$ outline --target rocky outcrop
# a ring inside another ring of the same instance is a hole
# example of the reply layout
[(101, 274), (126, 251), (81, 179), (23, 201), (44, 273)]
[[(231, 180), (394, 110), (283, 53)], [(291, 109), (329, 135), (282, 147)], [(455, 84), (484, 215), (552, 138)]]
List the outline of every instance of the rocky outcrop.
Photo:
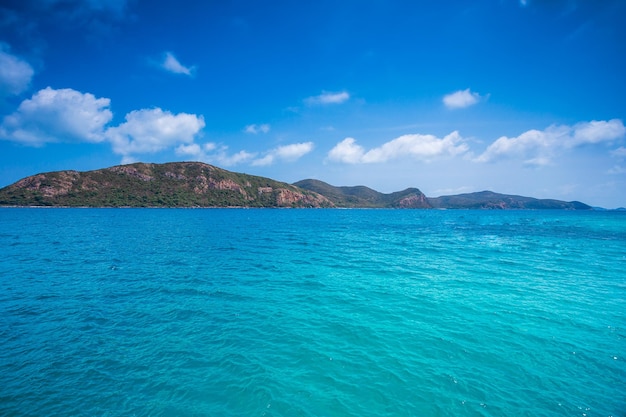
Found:
[(408, 196), (402, 198), (393, 204), (393, 207), (400, 208), (429, 208), (431, 207), (426, 196), (420, 193), (421, 194), (412, 194)]
[(22, 179), (15, 184), (15, 187), (20, 188), (34, 192), (38, 192), (45, 197), (52, 198), (62, 195), (67, 195), (74, 186), (81, 173), (74, 171), (62, 171), (51, 175), (40, 174)]

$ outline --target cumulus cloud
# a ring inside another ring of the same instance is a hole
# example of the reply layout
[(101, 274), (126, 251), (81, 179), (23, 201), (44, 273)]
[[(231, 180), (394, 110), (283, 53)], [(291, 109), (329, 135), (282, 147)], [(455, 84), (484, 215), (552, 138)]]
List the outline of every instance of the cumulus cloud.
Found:
[(578, 123), (573, 128), (572, 142), (569, 146), (575, 146), (587, 144), (594, 144), (604, 142), (611, 142), (619, 138), (624, 137), (626, 129), (622, 121), (618, 119), (614, 119), (607, 121), (595, 121)]
[(181, 64), (174, 55), (170, 52), (165, 52), (164, 59), (161, 65), (163, 69), (169, 72), (177, 74), (183, 74), (188, 76), (192, 76), (195, 70), (195, 67), (187, 67)]
[(40, 146), (48, 142), (100, 142), (105, 140), (103, 127), (112, 120), (113, 115), (109, 108), (110, 102), (109, 98), (97, 98), (89, 93), (84, 93), (71, 89), (62, 89), (56, 90), (48, 87), (34, 94), (31, 99), (24, 100), (19, 106), (16, 112), (4, 118), (0, 130), (0, 138), (14, 141), (31, 146)]
[(250, 163), (254, 166), (265, 166), (270, 165), (277, 161), (293, 162), (311, 151), (314, 146), (312, 142), (299, 143), (280, 146), (264, 153), (262, 157), (258, 157), (258, 154), (242, 150), (235, 153), (230, 153), (228, 147), (224, 145), (219, 146), (214, 143), (197, 144), (193, 143), (180, 144), (175, 150), (177, 155), (195, 160), (217, 164), (221, 166), (231, 166), (246, 163)]
[(524, 158), (524, 163), (530, 165), (545, 165), (550, 163), (555, 153), (561, 150), (566, 150), (585, 145), (592, 145), (600, 143), (610, 143), (624, 137), (626, 130), (622, 121), (618, 119), (614, 119), (607, 121), (600, 121), (582, 122), (573, 126), (561, 125), (553, 125), (543, 130), (529, 130), (516, 137), (509, 138), (505, 136), (501, 137), (491, 144), (475, 161), (480, 162), (489, 162), (507, 158), (517, 157)]
[(271, 150), (263, 157), (252, 162), (252, 165), (259, 166), (265, 166), (273, 164), (277, 160), (281, 160), (289, 162), (295, 161), (313, 150), (314, 146), (313, 142), (305, 142), (303, 143), (299, 143), (280, 146)]
[(0, 98), (11, 95), (16, 95), (21, 93), (29, 87), (34, 71), (30, 64), (14, 55), (11, 54), (8, 45), (0, 42)]
[(242, 150), (233, 154), (229, 153), (227, 146), (220, 146), (211, 142), (201, 144), (194, 143), (186, 144), (181, 144), (175, 149), (175, 153), (179, 156), (192, 159), (192, 160), (215, 164), (222, 166), (231, 166), (251, 161), (257, 154)]
[(357, 144), (354, 138), (349, 137), (340, 142), (332, 148), (328, 155), (328, 159), (333, 161), (354, 164), (361, 163), (365, 152), (364, 148)]
[(465, 108), (474, 105), (480, 101), (481, 97), (478, 93), (471, 92), (469, 88), (465, 90), (460, 90), (450, 94), (443, 96), (443, 102), (448, 109), (452, 109)]
[(259, 125), (255, 124), (250, 124), (252, 125), (247, 125), (244, 130), (245, 133), (255, 134), (262, 133), (268, 133), (270, 130), (270, 125), (268, 124), (263, 124)]
[(22, 102), (14, 113), (4, 117), (0, 126), (0, 139), (15, 141), (28, 146), (41, 146), (47, 143), (64, 142), (76, 143), (83, 142), (89, 143), (110, 142), (114, 153), (122, 155), (122, 163), (133, 162), (138, 154), (154, 153), (169, 148), (174, 148), (178, 154), (193, 155), (214, 150), (216, 146), (212, 144), (197, 145), (194, 141), (205, 125), (203, 117), (185, 113), (173, 114), (160, 108), (136, 110), (127, 114), (124, 122), (116, 126), (107, 127), (113, 118), (109, 98), (96, 98), (93, 94), (80, 92), (72, 89), (61, 89), (57, 90), (47, 87)]
[(219, 165), (226, 166), (231, 166), (236, 165), (242, 163), (248, 162), (257, 156), (255, 153), (251, 153), (244, 150), (238, 152), (233, 154), (228, 154), (227, 151), (228, 147), (224, 147), (211, 159), (216, 161)]
[(158, 108), (132, 111), (126, 115), (125, 122), (115, 127), (108, 128), (105, 133), (106, 137), (111, 143), (115, 153), (125, 156), (134, 154), (153, 153), (181, 144), (192, 144), (195, 137), (205, 125), (203, 117), (185, 113), (173, 114)]
[(189, 157), (194, 160), (201, 161), (208, 161), (209, 157), (209, 152), (215, 150), (217, 146), (215, 143), (209, 142), (202, 144), (195, 143), (187, 144), (182, 144), (178, 146), (175, 150), (175, 154), (181, 156)]
[(337, 144), (328, 154), (328, 159), (332, 161), (354, 164), (359, 163), (382, 163), (408, 156), (417, 159), (427, 161), (440, 157), (453, 156), (465, 153), (470, 149), (456, 130), (443, 138), (439, 138), (433, 135), (412, 134), (404, 135), (385, 143), (381, 146), (367, 151), (355, 142), (355, 138), (347, 138)]
[(322, 92), (322, 94), (315, 96), (309, 97), (305, 99), (305, 103), (309, 105), (318, 105), (339, 104), (343, 103), (350, 99), (350, 94), (345, 91), (340, 92)]

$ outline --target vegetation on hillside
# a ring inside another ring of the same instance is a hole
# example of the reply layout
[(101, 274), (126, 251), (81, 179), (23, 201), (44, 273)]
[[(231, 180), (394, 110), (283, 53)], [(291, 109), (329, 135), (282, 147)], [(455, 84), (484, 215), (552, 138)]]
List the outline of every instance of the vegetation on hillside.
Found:
[(432, 206), (427, 202), (427, 198), (418, 188), (410, 188), (403, 191), (388, 194), (384, 194), (364, 186), (345, 187), (347, 186), (337, 187), (333, 186), (318, 180), (308, 179), (293, 183), (300, 188), (313, 191), (326, 197), (337, 207), (356, 208), (429, 208)]
[(389, 194), (383, 194), (363, 186), (349, 187), (336, 187), (321, 181), (308, 179), (295, 183), (298, 187), (312, 191), (325, 196), (338, 207), (418, 208), (461, 209), (555, 209), (588, 210), (593, 208), (585, 204), (576, 201), (570, 202), (548, 199), (539, 199), (528, 197), (501, 194), (489, 191), (439, 197), (433, 198), (425, 197), (421, 191), (415, 188), (410, 188), (406, 190)]
[(199, 162), (183, 162), (179, 163), (155, 164), (138, 163), (85, 172), (63, 171), (40, 174), (25, 178), (0, 190), (0, 205), (95, 207), (331, 207), (332, 203), (318, 194), (267, 178), (232, 172)]
[(155, 164), (138, 163), (85, 172), (71, 171), (62, 171), (39, 174), (25, 178), (0, 190), (0, 206), (55, 206), (78, 207), (332, 207), (359, 208), (441, 208), (464, 209), (563, 209), (588, 210), (593, 208), (582, 203), (499, 194), (489, 191), (432, 198), (428, 198), (416, 187), (388, 194), (381, 193), (364, 186), (346, 187), (336, 187), (321, 181), (311, 179), (300, 181), (292, 185), (266, 178), (228, 171), (211, 165), (197, 162), (179, 162), (177, 163)]

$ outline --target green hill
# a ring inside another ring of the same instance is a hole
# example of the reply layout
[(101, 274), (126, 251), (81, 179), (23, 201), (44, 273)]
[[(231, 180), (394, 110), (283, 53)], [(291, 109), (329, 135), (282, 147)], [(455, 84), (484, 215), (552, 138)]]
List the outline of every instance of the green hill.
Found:
[(333, 207), (332, 203), (327, 199), (313, 192), (300, 189), (294, 186), (267, 178), (232, 172), (207, 164), (196, 162), (181, 162), (177, 163), (155, 164), (138, 163), (85, 172), (62, 171), (39, 174), (25, 178), (0, 190), (0, 205), (29, 206), (110, 207)]
[(592, 207), (577, 201), (568, 202), (550, 199), (539, 199), (521, 196), (501, 194), (489, 191), (479, 192), (430, 198), (429, 201), (433, 208), (452, 208), (475, 209), (558, 209), (581, 210), (591, 210)]
[(419, 189), (413, 188), (409, 188), (403, 191), (388, 194), (384, 194), (364, 186), (345, 187), (347, 186), (337, 187), (333, 186), (318, 180), (308, 179), (293, 183), (300, 188), (313, 191), (326, 197), (338, 207), (386, 208), (431, 208), (426, 197)]
[(512, 195), (501, 194), (488, 191), (431, 198), (427, 197), (419, 190), (415, 188), (410, 188), (406, 190), (389, 194), (384, 194), (363, 186), (349, 187), (336, 187), (317, 180), (308, 179), (294, 183), (298, 187), (319, 193), (329, 199), (336, 207), (409, 208), (469, 209), (555, 209), (588, 210), (593, 208), (577, 201), (570, 202), (548, 199), (541, 199)]

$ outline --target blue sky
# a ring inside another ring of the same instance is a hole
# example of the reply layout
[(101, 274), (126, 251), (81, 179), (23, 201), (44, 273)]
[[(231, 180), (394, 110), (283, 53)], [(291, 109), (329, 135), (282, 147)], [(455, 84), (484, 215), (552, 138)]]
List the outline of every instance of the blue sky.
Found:
[(8, 0), (0, 4), (0, 187), (28, 175), (64, 169), (91, 170), (134, 161), (157, 162), (199, 160), (228, 169), (290, 182), (312, 177), (336, 185), (365, 185), (385, 193), (418, 186), (428, 197), (485, 190), (544, 198), (575, 200), (611, 208), (626, 205), (626, 24), (626, 2), (619, 0), (536, 0), (426, 1), (406, 0), (312, 1)]

